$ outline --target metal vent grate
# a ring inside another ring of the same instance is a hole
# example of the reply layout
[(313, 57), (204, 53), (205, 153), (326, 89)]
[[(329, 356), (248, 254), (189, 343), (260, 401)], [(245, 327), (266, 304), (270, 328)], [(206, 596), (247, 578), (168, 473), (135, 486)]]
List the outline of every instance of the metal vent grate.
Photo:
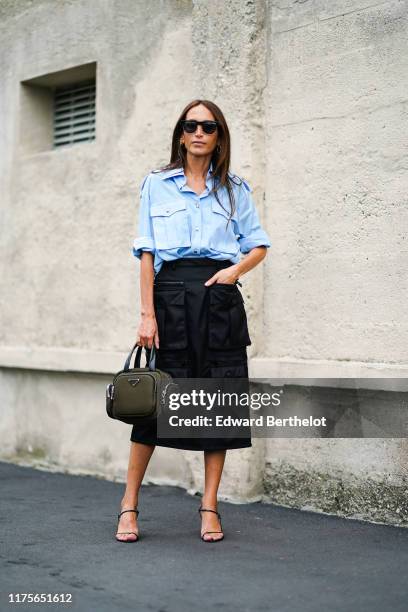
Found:
[(91, 80), (73, 85), (55, 88), (54, 97), (54, 147), (68, 145), (83, 141), (95, 140), (95, 108), (96, 86), (95, 80)]

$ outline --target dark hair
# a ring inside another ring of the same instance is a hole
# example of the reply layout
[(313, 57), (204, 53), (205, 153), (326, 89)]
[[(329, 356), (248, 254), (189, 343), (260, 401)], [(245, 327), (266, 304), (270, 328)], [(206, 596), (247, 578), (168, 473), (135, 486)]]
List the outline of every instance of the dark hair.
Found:
[(169, 164), (153, 172), (160, 172), (183, 167), (185, 170), (186, 160), (186, 150), (185, 145), (180, 146), (180, 137), (183, 132), (181, 122), (186, 116), (190, 109), (201, 104), (205, 106), (213, 115), (218, 124), (218, 129), (220, 150), (214, 149), (211, 160), (213, 172), (213, 185), (210, 193), (214, 193), (218, 203), (222, 206), (217, 193), (218, 189), (224, 186), (227, 188), (230, 205), (230, 215), (227, 222), (227, 225), (235, 211), (235, 200), (231, 183), (240, 184), (243, 182), (236, 183), (235, 178), (239, 178), (229, 172), (230, 162), (230, 135), (227, 123), (221, 109), (214, 103), (208, 100), (195, 99), (186, 106), (183, 110), (177, 121), (173, 132), (171, 150), (171, 155)]

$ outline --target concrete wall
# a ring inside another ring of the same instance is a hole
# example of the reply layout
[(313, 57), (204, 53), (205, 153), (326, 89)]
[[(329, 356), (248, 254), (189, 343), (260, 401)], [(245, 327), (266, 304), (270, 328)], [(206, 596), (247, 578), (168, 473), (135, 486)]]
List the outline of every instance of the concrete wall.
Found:
[[(96, 4), (85, 0), (28, 1), (0, 3), (1, 65), (0, 113), (1, 269), (2, 277), (0, 355), (2, 400), (1, 457), (124, 479), (130, 428), (109, 421), (104, 415), (104, 389), (112, 374), (120, 369), (135, 336), (138, 317), (138, 264), (130, 252), (137, 225), (138, 189), (142, 176), (168, 159), (172, 126), (182, 107), (193, 97), (213, 98), (225, 112), (232, 133), (232, 169), (252, 182), (257, 207), (273, 242), (266, 260), (244, 278), (244, 292), (253, 342), (249, 352), (252, 377), (407, 377), (407, 320), (403, 315), (407, 298), (407, 146), (402, 127), (406, 119), (407, 2), (395, 0), (369, 5), (361, 0), (307, 1), (236, 0), (105, 1)], [(264, 499), (296, 506), (402, 524), (407, 521), (407, 445), (405, 439), (255, 440), (253, 448), (228, 452), (220, 494), (234, 501)], [(41, 79), (81, 65), (95, 66), (97, 85), (96, 141), (50, 151), (38, 135), (43, 119), (26, 115)], [(180, 484), (193, 492), (202, 486), (202, 456), (198, 453), (156, 447), (145, 481)]]
[[(408, 181), (406, 165), (408, 146), (402, 127), (407, 119), (406, 73), (408, 66), (406, 42), (408, 26), (408, 3), (395, 1), (372, 3), (334, 0), (298, 3), (284, 0), (269, 5), (266, 59), (268, 78), (264, 93), (266, 125), (265, 156), (267, 162), (265, 219), (275, 247), (265, 268), (264, 321), (271, 338), (264, 349), (266, 371), (296, 376), (311, 375), (310, 362), (317, 376), (407, 376), (408, 352), (408, 325), (404, 311), (408, 296), (407, 201)], [(342, 439), (338, 440), (267, 440), (265, 484), (273, 499), (347, 514), (370, 515), (384, 521), (407, 511), (408, 440)]]
[(268, 83), (265, 92), (265, 110), (267, 121), (265, 156), (267, 163), (266, 186), (269, 202), (264, 212), (275, 243), (274, 255), (266, 269), (266, 291), (265, 326), (274, 330), (274, 339), (264, 350), (272, 360), (284, 357), (327, 360), (333, 362), (375, 362), (407, 365), (408, 323), (403, 310), (408, 297), (407, 275), (408, 257), (406, 238), (408, 222), (406, 158), (408, 147), (402, 128), (407, 119), (406, 83), (403, 77), (408, 67), (406, 47), (408, 3), (395, 1), (377, 3), (334, 1), (330, 2), (278, 2), (268, 15), (270, 32), (267, 51)]

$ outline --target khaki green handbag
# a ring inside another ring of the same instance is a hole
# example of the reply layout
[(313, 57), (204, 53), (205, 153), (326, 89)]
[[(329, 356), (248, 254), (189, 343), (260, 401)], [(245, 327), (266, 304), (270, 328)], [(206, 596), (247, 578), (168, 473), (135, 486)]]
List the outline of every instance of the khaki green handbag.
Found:
[[(123, 369), (114, 376), (113, 382), (106, 386), (106, 411), (109, 417), (131, 424), (139, 423), (141, 418), (155, 418), (165, 405), (167, 394), (173, 379), (170, 374), (155, 368), (156, 354), (154, 344), (151, 349), (145, 348), (147, 367), (140, 368), (140, 360), (143, 347), (136, 343), (128, 355)], [(130, 368), (131, 357), (137, 345), (138, 347), (135, 357), (134, 367)]]

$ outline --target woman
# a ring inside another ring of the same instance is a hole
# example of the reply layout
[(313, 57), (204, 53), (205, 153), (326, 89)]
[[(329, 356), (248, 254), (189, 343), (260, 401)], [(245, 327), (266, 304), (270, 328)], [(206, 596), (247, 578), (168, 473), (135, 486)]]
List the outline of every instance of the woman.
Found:
[[(229, 172), (230, 156), (230, 138), (227, 123), (219, 107), (208, 100), (193, 100), (183, 111), (174, 129), (170, 164), (158, 171), (153, 171), (143, 179), (140, 192), (139, 235), (133, 245), (133, 253), (140, 261), (141, 315), (137, 343), (151, 350), (153, 342), (157, 350), (156, 367), (170, 373), (173, 377), (248, 377), (246, 346), (251, 345), (241, 293), (236, 285), (240, 276), (253, 268), (262, 261), (270, 244), (268, 236), (260, 226), (248, 183)], [(207, 542), (220, 541), (224, 536), (217, 507), (217, 494), (227, 449), (251, 447), (251, 438), (158, 438), (155, 423), (133, 425), (126, 489), (121, 504), (116, 539), (128, 542), (138, 540), (138, 494), (148, 463), (156, 445), (191, 450), (204, 450), (205, 488), (199, 510), (202, 522), (201, 539)], [(239, 252), (248, 254), (241, 262)], [(228, 309), (234, 308), (234, 317)]]

